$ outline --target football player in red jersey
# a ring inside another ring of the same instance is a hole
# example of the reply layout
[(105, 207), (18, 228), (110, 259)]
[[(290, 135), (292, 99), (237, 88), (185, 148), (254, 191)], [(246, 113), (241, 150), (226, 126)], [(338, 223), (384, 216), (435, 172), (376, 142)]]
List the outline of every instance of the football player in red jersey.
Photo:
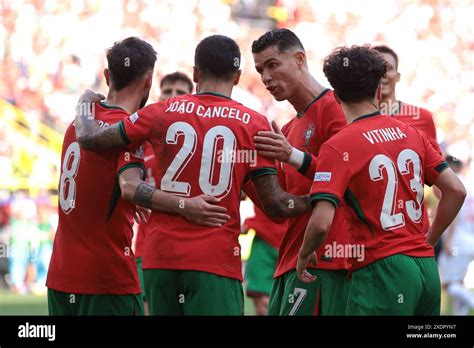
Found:
[[(136, 186), (143, 182), (144, 170), (140, 151), (112, 150), (93, 152), (80, 149), (73, 122), (67, 129), (63, 144), (61, 174), (59, 185), (59, 222), (47, 279), (49, 312), (53, 315), (123, 315), (142, 314), (143, 310), (134, 256), (131, 247), (133, 218), (137, 199)], [(110, 89), (106, 100), (95, 105), (95, 122), (100, 128), (116, 123), (136, 111), (146, 103), (151, 84), (156, 53), (150, 45), (142, 40), (131, 37), (117, 43), (107, 51), (108, 68), (103, 72)], [(168, 193), (158, 192), (153, 198), (152, 208), (184, 213), (176, 197)], [(219, 212), (226, 209), (205, 203), (206, 198), (200, 197), (199, 201), (188, 202), (187, 207), (195, 210), (188, 217), (195, 221), (202, 218), (200, 211), (212, 209)], [(205, 221), (215, 226), (215, 215)]]
[[(277, 133), (261, 132), (255, 139), (257, 148), (262, 155), (266, 155), (281, 161), (284, 175), (283, 186), (289, 193), (300, 195), (309, 193), (314, 175), (314, 156), (318, 155), (321, 145), (340, 130), (346, 123), (341, 107), (336, 101), (332, 91), (324, 87), (315, 80), (309, 72), (304, 48), (298, 37), (289, 29), (276, 29), (266, 33), (253, 43), (252, 50), (256, 69), (267, 89), (277, 101), (288, 100), (297, 112), (296, 116), (282, 128), (282, 134), (274, 124)], [(347, 229), (342, 209), (339, 209), (327, 242), (318, 252), (319, 259), (317, 265), (310, 265), (310, 272), (318, 277), (318, 281), (310, 284), (305, 284), (298, 280), (295, 272), (298, 252), (302, 242), (305, 229), (310, 217), (309, 213), (288, 221), (288, 229), (284, 236), (279, 249), (275, 280), (270, 298), (269, 315), (344, 315), (346, 310), (345, 306), (350, 283), (345, 275), (349, 266), (346, 255), (335, 252), (335, 246), (344, 246), (349, 244)]]
[[(307, 212), (310, 208), (308, 196), (295, 196), (282, 191), (278, 183), (274, 161), (260, 156), (256, 152), (253, 138), (259, 131), (271, 129), (265, 117), (235, 101), (230, 98), (233, 87), (238, 83), (240, 76), (240, 50), (234, 40), (219, 34), (203, 39), (196, 48), (193, 79), (197, 84), (197, 94), (178, 97), (150, 105), (127, 118), (117, 125), (100, 128), (80, 110), (76, 118), (76, 130), (81, 146), (90, 149), (100, 149), (139, 145), (148, 140), (153, 146), (157, 159), (157, 183), (162, 190), (184, 197), (193, 197), (204, 193), (220, 199), (220, 205), (225, 206), (231, 217), (230, 221), (221, 227), (205, 228), (192, 224), (175, 215), (152, 212), (143, 255), (144, 276), (151, 314), (172, 315), (243, 315), (243, 298), (240, 247), (238, 240), (240, 229), (239, 205), (241, 188), (246, 181), (252, 180), (266, 214), (275, 219), (291, 217)], [(139, 189), (142, 198), (141, 204), (146, 207), (150, 205), (156, 189), (142, 183)], [(92, 92), (85, 92), (79, 102), (89, 103), (100, 100), (100, 96)]]
[[(193, 85), (191, 79), (183, 73), (179, 72), (175, 72), (165, 75), (160, 82), (160, 89), (161, 91), (159, 99), (161, 101), (181, 95), (193, 93)], [(135, 251), (138, 273), (145, 311), (145, 315), (149, 314), (148, 305), (146, 300), (144, 283), (143, 279), (142, 262), (143, 247), (148, 223), (147, 221), (141, 221), (137, 231)], [(151, 186), (156, 187), (156, 179), (155, 175), (156, 161), (153, 149), (150, 143), (146, 142), (143, 146), (144, 160), (145, 167), (147, 174), (147, 181)]]
[(159, 99), (161, 101), (178, 96), (192, 93), (193, 89), (193, 84), (190, 78), (185, 74), (181, 72), (176, 72), (165, 75), (161, 80), (160, 83), (160, 91), (161, 91)]
[[(387, 63), (387, 71), (381, 80), (382, 92), (382, 98), (380, 102), (380, 109), (382, 113), (390, 115), (394, 117), (398, 120), (413, 126), (423, 132), (435, 150), (440, 154), (443, 154), (437, 142), (436, 128), (434, 122), (432, 114), (426, 109), (399, 101), (396, 97), (396, 85), (400, 80), (401, 75), (398, 70), (399, 60), (398, 56), (394, 50), (384, 45), (380, 45), (373, 47)], [(423, 215), (424, 219), (423, 224), (426, 232), (429, 230), (430, 224), (427, 205), (424, 205), (424, 210)], [(434, 185), (433, 191), (437, 198), (441, 198), (439, 192)]]
[(387, 71), (381, 80), (382, 92), (382, 98), (380, 102), (380, 109), (382, 113), (390, 115), (401, 121), (411, 125), (423, 132), (428, 139), (435, 150), (441, 154), (441, 150), (437, 142), (436, 129), (433, 118), (432, 113), (425, 109), (399, 101), (396, 97), (396, 85), (400, 80), (401, 75), (398, 71), (399, 60), (398, 56), (394, 50), (384, 45), (380, 45), (373, 47), (382, 57), (387, 63)]
[[(464, 186), (424, 135), (413, 127), (381, 113), (378, 105), (382, 90), (381, 80), (386, 72), (387, 64), (375, 51), (366, 46), (351, 46), (337, 49), (325, 59), (323, 70), (333, 88), (336, 99), (342, 105), (348, 125), (323, 145), (318, 158), (311, 197), (314, 207), (299, 254), (297, 270), (298, 278), (304, 282), (314, 282), (314, 276), (304, 270), (310, 259), (315, 257), (314, 250), (324, 243), (338, 205), (344, 198), (352, 209), (348, 218), (353, 242), (363, 247), (364, 255), (352, 265), (352, 281), (347, 308), (348, 315), (440, 315), (440, 281), (433, 246), (455, 217), (462, 205), (466, 194)], [(436, 184), (442, 195), (434, 222), (426, 235), (423, 226), (423, 211), (424, 197), (423, 186)]]

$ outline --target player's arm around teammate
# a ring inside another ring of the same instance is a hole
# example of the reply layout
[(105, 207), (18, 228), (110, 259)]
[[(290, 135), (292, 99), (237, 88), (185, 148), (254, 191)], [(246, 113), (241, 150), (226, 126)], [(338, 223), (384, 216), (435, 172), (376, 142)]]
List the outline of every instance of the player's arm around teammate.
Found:
[[(124, 199), (152, 210), (175, 214), (180, 214), (189, 221), (198, 224), (214, 227), (221, 226), (231, 218), (226, 214), (226, 208), (217, 205), (220, 200), (214, 197), (205, 195), (189, 198), (180, 197), (164, 192), (145, 182), (140, 169), (131, 168), (121, 174), (119, 181)], [(95, 121), (91, 111), (93, 103), (105, 98), (101, 95), (88, 90), (80, 97), (77, 109), (77, 115), (75, 121), (77, 137), (80, 147), (90, 150), (101, 150), (110, 148), (125, 147), (126, 143), (121, 132), (121, 123), (105, 127), (99, 127)]]

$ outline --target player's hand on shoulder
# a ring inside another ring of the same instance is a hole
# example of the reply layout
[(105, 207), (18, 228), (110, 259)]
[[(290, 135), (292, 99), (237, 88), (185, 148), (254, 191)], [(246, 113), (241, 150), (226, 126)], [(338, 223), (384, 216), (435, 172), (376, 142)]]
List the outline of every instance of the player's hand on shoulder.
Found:
[(101, 94), (93, 92), (95, 91), (89, 90), (87, 90), (83, 93), (82, 93), (79, 99), (78, 103), (91, 103), (98, 102), (106, 98)]
[(278, 160), (278, 161), (288, 163), (293, 148), (274, 121), (272, 121), (272, 126), (274, 131), (259, 131), (257, 136), (254, 137), (255, 146), (260, 155), (272, 158)]
[(93, 103), (98, 102), (106, 98), (101, 94), (96, 93), (90, 90), (86, 90), (80, 97), (76, 106), (76, 117), (79, 117), (79, 121), (82, 117), (86, 117), (89, 119), (94, 119), (93, 106), (92, 108)]
[(224, 207), (217, 205), (220, 201), (220, 199), (204, 194), (199, 196), (188, 198), (184, 201), (182, 212), (181, 214), (189, 221), (196, 224), (212, 227), (219, 227), (226, 223), (230, 218), (230, 216), (224, 213), (228, 210)]

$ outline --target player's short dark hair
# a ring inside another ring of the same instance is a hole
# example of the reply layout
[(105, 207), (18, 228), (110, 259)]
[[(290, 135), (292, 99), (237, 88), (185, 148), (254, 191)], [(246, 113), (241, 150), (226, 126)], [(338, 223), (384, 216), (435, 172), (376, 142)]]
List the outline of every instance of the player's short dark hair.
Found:
[(298, 48), (304, 51), (303, 45), (298, 37), (291, 30), (284, 28), (278, 28), (267, 32), (261, 36), (257, 40), (253, 41), (252, 46), (252, 53), (258, 53), (272, 46), (277, 46), (279, 52), (284, 52), (292, 48)]
[(371, 48), (381, 53), (384, 53), (389, 54), (394, 58), (396, 65), (395, 69), (397, 70), (398, 68), (399, 60), (398, 56), (394, 50), (389, 47), (385, 45), (378, 45)]
[(197, 46), (195, 50), (195, 66), (204, 76), (211, 77), (221, 80), (231, 80), (240, 67), (241, 55), (239, 47), (235, 41), (227, 36), (219, 35), (212, 35), (202, 40)]
[(174, 83), (178, 81), (181, 81), (188, 85), (190, 94), (193, 90), (193, 84), (190, 78), (185, 74), (181, 72), (176, 72), (165, 75), (161, 80), (160, 83), (160, 88), (162, 88), (165, 83)]
[(342, 102), (359, 102), (365, 100), (374, 98), (376, 90), (380, 83), (381, 78), (386, 72), (387, 68), (387, 64), (377, 52), (373, 50), (368, 46), (354, 46), (350, 47), (338, 47), (335, 51), (325, 58), (323, 70), (335, 93)]
[(106, 55), (110, 72), (110, 78), (115, 90), (119, 91), (144, 76), (149, 70), (153, 70), (157, 57), (157, 53), (150, 44), (136, 37), (129, 37), (121, 41), (115, 42), (113, 46), (106, 51)]

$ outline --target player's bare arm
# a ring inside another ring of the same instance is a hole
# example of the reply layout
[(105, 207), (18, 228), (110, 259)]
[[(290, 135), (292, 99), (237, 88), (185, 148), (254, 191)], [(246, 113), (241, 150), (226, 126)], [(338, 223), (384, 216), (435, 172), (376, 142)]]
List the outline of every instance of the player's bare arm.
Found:
[(297, 275), (300, 280), (304, 282), (314, 281), (317, 278), (305, 270), (309, 261), (315, 263), (316, 259), (315, 250), (319, 248), (324, 243), (333, 220), (336, 208), (331, 202), (322, 200), (317, 202), (307, 226), (304, 237), (303, 243), (299, 252), (297, 264)]
[(77, 105), (76, 110), (75, 126), (76, 136), (80, 146), (85, 149), (90, 150), (98, 150), (112, 148), (122, 147), (126, 145), (125, 141), (120, 132), (120, 125), (118, 123), (104, 127), (100, 127), (95, 121), (93, 115), (93, 104), (105, 98), (103, 95), (92, 92), (94, 91), (86, 90), (81, 96)]
[(466, 191), (464, 186), (454, 172), (450, 169), (447, 169), (442, 172), (434, 183), (440, 190), (442, 194), (441, 199), (440, 199), (434, 220), (427, 234), (428, 243), (434, 246), (438, 241), (441, 235), (453, 221), (461, 208), (466, 196)]
[(260, 155), (272, 158), (284, 163), (288, 163), (297, 169), (302, 167), (304, 160), (304, 152), (301, 151), (293, 147), (289, 142), (276, 123), (272, 120), (272, 125), (273, 131), (260, 131), (257, 136), (254, 137), (255, 146)]
[(298, 196), (287, 193), (281, 188), (276, 175), (264, 175), (253, 180), (254, 185), (263, 208), (266, 215), (276, 222), (281, 222), (285, 219), (295, 217), (310, 211), (311, 207), (309, 195), (302, 196)]
[(155, 211), (159, 211), (164, 213), (179, 214), (186, 218), (190, 222), (206, 226), (215, 227), (223, 226), (230, 218), (226, 213), (226, 208), (217, 205), (220, 200), (214, 197), (203, 195), (191, 198), (184, 198), (159, 190), (153, 186), (141, 180), (143, 173), (141, 168), (134, 167), (126, 170), (120, 174), (119, 181), (123, 199), (127, 201), (147, 208)]

